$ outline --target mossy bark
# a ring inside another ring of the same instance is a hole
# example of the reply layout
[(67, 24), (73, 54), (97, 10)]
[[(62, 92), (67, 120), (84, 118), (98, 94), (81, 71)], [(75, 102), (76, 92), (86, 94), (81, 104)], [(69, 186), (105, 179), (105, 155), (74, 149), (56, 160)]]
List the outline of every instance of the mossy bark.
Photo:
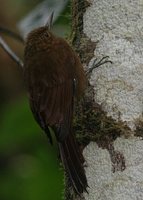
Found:
[[(122, 155), (117, 155), (117, 153), (114, 149), (113, 144), (112, 146), (114, 140), (122, 135), (126, 136), (130, 135), (131, 130), (124, 122), (120, 121), (117, 122), (116, 120), (112, 119), (112, 117), (108, 117), (106, 112), (102, 110), (102, 107), (96, 103), (95, 104), (94, 97), (94, 93), (92, 88), (89, 83), (86, 89), (84, 97), (77, 103), (76, 103), (74, 119), (74, 130), (79, 144), (83, 149), (87, 145), (92, 141), (97, 142), (98, 146), (104, 149), (106, 148), (109, 152), (112, 163), (112, 168), (113, 172), (118, 171), (122, 171), (126, 168), (124, 156)], [(88, 66), (89, 62), (94, 55), (94, 51), (96, 48), (96, 42), (92, 42), (83, 32), (83, 17), (86, 10), (90, 4), (85, 0), (72, 0), (72, 31), (70, 40), (71, 44), (80, 57), (82, 64)], [(68, 179), (66, 176), (65, 200), (84, 200), (84, 197), (80, 197), (76, 195), (72, 189)], [(118, 166), (117, 164), (118, 161)]]

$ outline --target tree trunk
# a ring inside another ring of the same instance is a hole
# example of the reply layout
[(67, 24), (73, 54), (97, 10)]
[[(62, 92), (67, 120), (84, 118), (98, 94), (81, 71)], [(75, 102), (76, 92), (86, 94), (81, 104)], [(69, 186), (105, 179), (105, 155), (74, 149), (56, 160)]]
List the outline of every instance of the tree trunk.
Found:
[(85, 146), (83, 153), (86, 161), (85, 168), (89, 186), (88, 190), (89, 194), (85, 193), (80, 197), (75, 195), (71, 189), (66, 192), (66, 199), (78, 200), (115, 200), (119, 199), (128, 200), (143, 200), (143, 142), (142, 138), (143, 134), (143, 118), (142, 114), (143, 110), (143, 41), (143, 2), (140, 0), (122, 0), (118, 1), (112, 0), (92, 0), (88, 2), (84, 0), (72, 0), (73, 20), (72, 43), (79, 54), (86, 70), (93, 66), (95, 58), (101, 59), (104, 56), (109, 56), (113, 64), (108, 63), (103, 65), (98, 68), (94, 69), (89, 77), (89, 85), (85, 96), (78, 106), (75, 119), (75, 130), (80, 143)]

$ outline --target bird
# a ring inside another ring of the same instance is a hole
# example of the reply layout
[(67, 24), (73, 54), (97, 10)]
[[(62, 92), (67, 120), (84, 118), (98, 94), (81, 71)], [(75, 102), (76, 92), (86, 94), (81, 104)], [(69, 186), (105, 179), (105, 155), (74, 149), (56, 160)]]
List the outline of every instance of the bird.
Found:
[(26, 39), (24, 51), (24, 72), (23, 70), (25, 86), (27, 90), (31, 109), (35, 119), (40, 126), (44, 131), (48, 137), (51, 144), (53, 143), (50, 128), (54, 131), (58, 146), (60, 157), (65, 171), (75, 192), (80, 195), (84, 192), (87, 192), (88, 185), (84, 165), (85, 160), (81, 150), (76, 139), (75, 134), (73, 128), (73, 122), (75, 102), (79, 100), (84, 93), (87, 84), (85, 71), (77, 54), (68, 43), (66, 40), (53, 34), (51, 30), (51, 26), (53, 15), (52, 13), (47, 23), (43, 26), (37, 28), (31, 31), (28, 35)]

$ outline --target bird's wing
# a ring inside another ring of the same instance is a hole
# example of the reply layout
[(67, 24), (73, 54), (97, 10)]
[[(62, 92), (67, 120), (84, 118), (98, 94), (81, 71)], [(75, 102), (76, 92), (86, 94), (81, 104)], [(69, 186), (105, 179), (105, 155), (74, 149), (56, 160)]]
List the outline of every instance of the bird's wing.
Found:
[(55, 82), (52, 84), (47, 81), (46, 76), (40, 78), (40, 74), (38, 78), (33, 74), (29, 75), (28, 79), (29, 83), (29, 94), (31, 109), (33, 113), (36, 120), (42, 128), (43, 129), (44, 129), (48, 136), (50, 140), (52, 143), (52, 139), (49, 131), (48, 126), (50, 126), (54, 129), (55, 129), (56, 136), (59, 141), (63, 140), (65, 137), (69, 132), (72, 120), (73, 108), (74, 85), (74, 80), (70, 79), (65, 79), (65, 81), (62, 77), (61, 79), (62, 75), (61, 76), (54, 74), (54, 78)]
[[(67, 45), (63, 45), (63, 42), (62, 42), (54, 48), (50, 49), (50, 51), (43, 52), (39, 52), (35, 55), (29, 59), (25, 59), (24, 74), (25, 79), (25, 83), (29, 92), (30, 102), (32, 111), (34, 114), (35, 118), (40, 125), (44, 130), (48, 130), (48, 125), (57, 130), (55, 131), (58, 140), (62, 140), (69, 132), (71, 124), (73, 111), (73, 102), (75, 79), (76, 57), (71, 55), (71, 49)], [(50, 135), (48, 132), (49, 137), (50, 139)], [(64, 53), (66, 49), (66, 54)]]

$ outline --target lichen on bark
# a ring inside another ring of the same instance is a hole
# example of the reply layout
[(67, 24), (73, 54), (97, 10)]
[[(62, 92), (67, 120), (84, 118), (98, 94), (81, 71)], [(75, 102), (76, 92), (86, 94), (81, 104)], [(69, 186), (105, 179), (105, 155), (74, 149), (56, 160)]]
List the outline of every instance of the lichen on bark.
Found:
[[(127, 126), (126, 122), (120, 121), (120, 112), (118, 121), (107, 115), (107, 113), (102, 109), (102, 105), (95, 103), (94, 96), (95, 95), (92, 87), (91, 87), (89, 82), (84, 96), (76, 105), (75, 108), (74, 123), (73, 123), (76, 136), (81, 148), (83, 148), (87, 145), (92, 141), (96, 142), (97, 146), (107, 150), (110, 156), (110, 159), (112, 163), (112, 172), (121, 171), (125, 171), (126, 165), (125, 158), (121, 152), (115, 150), (113, 144), (115, 140), (123, 135), (127, 139), (132, 133), (131, 129)], [(94, 56), (94, 50), (95, 52), (97, 42), (92, 41), (84, 34), (83, 29), (83, 18), (84, 14), (88, 8), (89, 4), (86, 0), (72, 0), (72, 26), (71, 43), (76, 52), (78, 53), (81, 60), (82, 64), (88, 66), (89, 62)], [(74, 192), (71, 188), (69, 181), (67, 185), (65, 195), (65, 200), (73, 200), (84, 199), (81, 195), (81, 197), (76, 196)]]

